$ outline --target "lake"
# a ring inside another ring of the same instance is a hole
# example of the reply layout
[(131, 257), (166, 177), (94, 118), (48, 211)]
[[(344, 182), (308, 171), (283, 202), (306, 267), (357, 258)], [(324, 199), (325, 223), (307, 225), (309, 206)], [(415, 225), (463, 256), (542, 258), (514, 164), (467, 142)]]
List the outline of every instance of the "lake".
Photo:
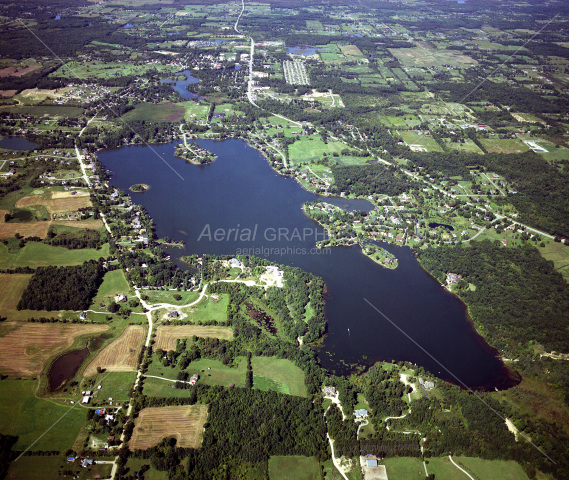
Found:
[(184, 70), (186, 71), (176, 73), (175, 76), (183, 75), (187, 78), (184, 80), (176, 80), (172, 78), (165, 79), (161, 80), (161, 83), (175, 83), (172, 88), (179, 93), (182, 98), (187, 99), (197, 98), (201, 100), (203, 98), (198, 95), (191, 92), (187, 90), (187, 85), (192, 84), (199, 83), (199, 79), (192, 76), (190, 70)]
[(35, 143), (31, 142), (24, 137), (4, 137), (0, 142), (0, 148), (4, 149), (17, 150), (30, 150), (38, 147), (39, 145)]
[[(229, 139), (224, 141), (200, 140), (195, 142), (217, 155), (218, 159), (209, 165), (199, 166), (188, 164), (173, 156), (176, 142), (155, 146), (130, 146), (99, 152), (99, 160), (113, 172), (112, 184), (126, 191), (134, 183), (147, 183), (153, 188), (132, 199), (145, 207), (155, 222), (158, 237), (168, 236), (185, 240), (185, 249), (168, 249), (173, 261), (184, 269), (179, 256), (193, 254), (255, 254), (278, 263), (299, 267), (323, 278), (327, 286), (326, 302), (327, 334), (319, 354), (322, 366), (338, 374), (350, 373), (354, 364), (371, 365), (378, 361), (405, 360), (421, 365), (437, 376), (457, 383), (455, 376), (470, 387), (490, 389), (512, 386), (507, 370), (493, 349), (476, 333), (467, 315), (465, 305), (422, 269), (410, 248), (382, 245), (397, 257), (400, 266), (394, 270), (384, 269), (364, 256), (357, 246), (314, 250), (315, 240), (324, 238), (324, 231), (303, 213), (302, 204), (319, 198), (328, 202), (342, 202), (352, 208), (360, 209), (370, 202), (319, 197), (305, 190), (294, 180), (275, 173), (262, 155), (242, 140)], [(213, 235), (215, 230), (247, 229), (258, 232), (250, 242), (235, 240), (234, 235), (225, 235), (217, 242)], [(366, 300), (370, 302), (402, 330), (404, 334), (369, 305)], [(165, 160), (182, 178), (165, 165)], [(423, 349), (410, 340), (406, 335), (414, 339)], [(433, 358), (451, 370), (451, 374)]]
[(49, 378), (49, 391), (53, 391), (58, 389), (64, 381), (71, 379), (75, 375), (82, 363), (89, 354), (89, 350), (86, 346), (84, 349), (72, 351), (63, 355), (56, 359), (54, 363), (51, 365), (48, 376)]
[(447, 224), (443, 224), (432, 222), (428, 224), (429, 228), (432, 228), (443, 227), (450, 231), (454, 231), (454, 227), (451, 227), (453, 226)]

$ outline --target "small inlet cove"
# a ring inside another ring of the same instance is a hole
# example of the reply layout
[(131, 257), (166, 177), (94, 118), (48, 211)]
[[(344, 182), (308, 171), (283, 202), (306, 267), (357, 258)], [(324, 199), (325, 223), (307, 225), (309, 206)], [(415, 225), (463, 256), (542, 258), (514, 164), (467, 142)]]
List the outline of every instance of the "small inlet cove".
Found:
[[(177, 142), (150, 147), (130, 146), (100, 152), (98, 156), (103, 165), (112, 171), (111, 184), (125, 191), (133, 184), (151, 184), (152, 188), (143, 195), (134, 195), (133, 200), (144, 206), (156, 224), (158, 237), (177, 238), (185, 242), (185, 248), (167, 251), (180, 268), (187, 268), (179, 259), (188, 254), (250, 254), (266, 258), (277, 263), (299, 267), (323, 278), (327, 286), (326, 303), (327, 335), (318, 353), (322, 366), (338, 374), (348, 374), (356, 365), (369, 366), (378, 361), (410, 361), (453, 383), (479, 389), (505, 388), (514, 384), (496, 352), (477, 333), (468, 317), (465, 305), (422, 269), (410, 248), (380, 245), (398, 258), (398, 268), (392, 270), (381, 267), (362, 254), (359, 246), (315, 250), (315, 242), (324, 238), (325, 232), (302, 212), (302, 204), (318, 199), (316, 195), (305, 190), (294, 180), (275, 173), (261, 154), (242, 140), (230, 139), (224, 141), (196, 140), (197, 144), (217, 155), (218, 159), (209, 165), (191, 165), (173, 156)], [(371, 209), (370, 202), (328, 198), (324, 200), (346, 209)], [(247, 228), (257, 233), (243, 242), (232, 234), (213, 236), (216, 230), (227, 232)]]

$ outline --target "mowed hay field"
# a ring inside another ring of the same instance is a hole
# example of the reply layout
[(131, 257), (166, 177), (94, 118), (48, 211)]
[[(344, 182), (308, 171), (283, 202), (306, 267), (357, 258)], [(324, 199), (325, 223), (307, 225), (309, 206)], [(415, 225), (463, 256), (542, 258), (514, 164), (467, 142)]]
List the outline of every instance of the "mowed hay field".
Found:
[(98, 219), (99, 220), (60, 220), (49, 222), (53, 225), (58, 225), (77, 228), (90, 229), (98, 229), (103, 227), (103, 221)]
[(138, 359), (145, 337), (145, 328), (139, 324), (127, 327), (119, 338), (111, 343), (102, 350), (88, 366), (85, 371), (85, 376), (89, 377), (97, 374), (97, 366), (109, 371), (116, 372), (131, 372), (136, 370), (138, 365)]
[(27, 286), (32, 275), (30, 274), (0, 274), (0, 292), (2, 292), (0, 296), (0, 312), (2, 311), (15, 310), (18, 302), (24, 290)]
[(1, 329), (9, 332), (0, 338), (0, 371), (5, 374), (28, 376), (39, 374), (49, 358), (63, 351), (71, 346), (76, 338), (82, 335), (99, 333), (108, 330), (108, 325), (84, 325), (55, 323), (54, 324), (4, 322)]
[(92, 206), (90, 197), (87, 195), (76, 194), (78, 196), (58, 198), (51, 198), (49, 199), (43, 198), (43, 195), (36, 195), (24, 197), (18, 200), (15, 205), (18, 208), (23, 208), (35, 205), (41, 205), (45, 206), (49, 213), (53, 213), (75, 211), (79, 209)]
[(46, 238), (51, 222), (45, 221), (25, 223), (4, 223), (4, 215), (8, 211), (1, 211), (0, 226), (0, 238), (9, 238), (14, 237), (17, 232), (23, 237), (36, 236), (42, 238)]
[(165, 437), (176, 437), (178, 447), (185, 448), (199, 448), (202, 442), (203, 426), (207, 420), (208, 410), (208, 405), (189, 405), (187, 406), (152, 407), (142, 409), (135, 421), (135, 427), (129, 443), (129, 449), (146, 449), (156, 445)]
[(179, 339), (186, 338), (190, 338), (194, 335), (198, 337), (207, 337), (231, 340), (233, 337), (233, 332), (231, 327), (205, 326), (189, 325), (184, 326), (160, 326), (157, 330), (155, 340), (155, 349), (160, 348), (166, 351), (171, 350), (175, 350), (177, 341)]

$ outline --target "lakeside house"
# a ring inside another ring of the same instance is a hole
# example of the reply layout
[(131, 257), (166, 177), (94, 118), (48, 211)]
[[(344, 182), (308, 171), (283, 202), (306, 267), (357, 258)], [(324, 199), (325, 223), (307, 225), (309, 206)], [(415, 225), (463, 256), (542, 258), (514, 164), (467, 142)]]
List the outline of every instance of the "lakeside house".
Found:
[(270, 265), (266, 267), (266, 269), (267, 273), (276, 275), (277, 276), (281, 277), (283, 276), (283, 272), (279, 267)]

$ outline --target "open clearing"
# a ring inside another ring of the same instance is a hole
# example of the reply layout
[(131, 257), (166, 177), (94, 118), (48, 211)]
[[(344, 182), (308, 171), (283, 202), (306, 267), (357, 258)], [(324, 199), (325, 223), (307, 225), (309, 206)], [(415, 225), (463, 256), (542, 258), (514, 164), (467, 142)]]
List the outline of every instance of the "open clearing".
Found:
[(523, 142), (517, 139), (500, 139), (496, 138), (488, 139), (481, 138), (480, 142), (489, 153), (520, 153), (528, 151), (529, 147)]
[(175, 437), (177, 441), (177, 447), (188, 448), (199, 448), (202, 442), (203, 426), (207, 419), (208, 405), (189, 405), (187, 406), (152, 407), (142, 409), (137, 417), (133, 434), (129, 442), (129, 446), (132, 450), (136, 448), (141, 449), (146, 449), (158, 444), (164, 437)]
[(51, 324), (6, 322), (3, 326), (10, 327), (19, 327), (0, 338), (0, 371), (6, 374), (28, 376), (39, 374), (42, 370), (47, 360), (70, 347), (77, 337), (106, 331), (109, 327), (105, 325), (64, 324), (60, 323)]
[[(22, 451), (29, 447), (33, 451), (64, 451), (72, 446), (80, 430), (86, 419), (86, 410), (78, 405), (60, 404), (47, 399), (35, 397), (34, 393), (38, 383), (33, 380), (16, 380), (4, 379), (0, 391), (0, 430), (3, 434), (18, 436), (18, 442), (13, 446), (13, 451)], [(26, 458), (54, 458), (52, 457), (24, 457), (20, 460)], [(65, 415), (64, 421), (59, 421), (62, 415)], [(19, 478), (32, 478), (27, 476)]]
[(89, 229), (99, 229), (104, 226), (102, 220), (96, 219), (98, 220), (60, 220), (51, 222), (52, 225), (60, 225), (69, 227)]
[(41, 195), (34, 195), (21, 198), (17, 201), (15, 207), (22, 208), (35, 205), (43, 205), (51, 213), (75, 211), (79, 209), (92, 206), (89, 196), (78, 196), (46, 199)]
[(0, 274), (0, 291), (2, 294), (0, 297), (0, 312), (3, 312), (16, 309), (17, 304), (24, 290), (27, 286), (32, 275), (30, 274)]
[[(14, 252), (10, 251), (6, 245), (0, 243), (0, 269), (9, 269), (28, 266), (34, 268), (38, 266), (54, 265), (59, 266), (78, 265), (92, 259), (97, 260), (102, 257), (105, 258), (109, 256), (109, 244), (105, 244), (99, 249), (82, 249), (70, 250), (64, 247), (52, 246), (38, 242), (27, 242), (23, 248), (19, 249)], [(2, 224), (0, 224), (0, 233), (2, 230)], [(12, 225), (26, 225), (24, 224), (9, 224)]]
[[(513, 461), (483, 460), (479, 458), (461, 457), (453, 456), (453, 460), (475, 478), (482, 478), (486, 480), (529, 480), (520, 465)], [(388, 458), (384, 461), (387, 468), (387, 473), (389, 480), (407, 480), (411, 478), (424, 478), (424, 470), (423, 463), (417, 458), (405, 457)], [(449, 457), (445, 456), (440, 458), (433, 457), (428, 459), (427, 469), (429, 474), (434, 474), (437, 480), (464, 480), (468, 478), (465, 474), (450, 462)]]
[(441, 65), (461, 66), (479, 63), (476, 60), (455, 50), (429, 50), (418, 48), (389, 48), (388, 50), (402, 63), (406, 66), (415, 66), (419, 67), (428, 66), (443, 66)]
[(122, 117), (126, 120), (145, 120), (168, 121), (178, 121), (184, 118), (186, 110), (183, 105), (168, 102), (168, 103), (159, 104), (145, 103), (139, 104), (132, 110), (127, 113)]
[(134, 325), (126, 328), (120, 337), (104, 348), (87, 367), (84, 376), (89, 377), (95, 375), (98, 367), (114, 372), (131, 372), (136, 370), (138, 363), (138, 359), (145, 337), (145, 327), (138, 325)]
[(291, 361), (287, 359), (279, 359), (275, 357), (268, 357), (260, 356), (252, 358), (253, 376), (253, 387), (261, 390), (268, 391), (270, 390), (282, 393), (299, 396), (306, 397), (306, 387), (304, 383), (304, 372)]
[(207, 337), (231, 340), (233, 337), (233, 330), (229, 327), (207, 326), (185, 325), (187, 326), (160, 326), (157, 330), (155, 340), (155, 349), (160, 348), (166, 351), (171, 350), (175, 350), (177, 341), (179, 339), (186, 338), (190, 338), (194, 335), (198, 337)]
[(46, 238), (51, 222), (46, 221), (25, 223), (4, 223), (3, 217), (0, 221), (0, 238), (12, 238), (17, 233), (24, 237), (36, 236), (40, 238)]
[(21, 92), (19, 95), (27, 99), (34, 100), (42, 101), (48, 99), (55, 99), (59, 98), (64, 95), (68, 92), (74, 88), (72, 87), (65, 87), (61, 89), (36, 89), (38, 88), (31, 89), (27, 89)]
[(320, 477), (320, 468), (319, 463), (314, 457), (294, 456), (271, 456), (268, 463), (269, 469), (269, 480), (318, 480)]

